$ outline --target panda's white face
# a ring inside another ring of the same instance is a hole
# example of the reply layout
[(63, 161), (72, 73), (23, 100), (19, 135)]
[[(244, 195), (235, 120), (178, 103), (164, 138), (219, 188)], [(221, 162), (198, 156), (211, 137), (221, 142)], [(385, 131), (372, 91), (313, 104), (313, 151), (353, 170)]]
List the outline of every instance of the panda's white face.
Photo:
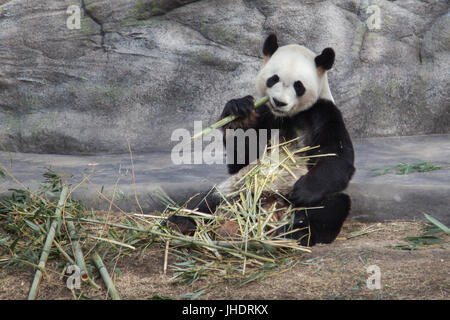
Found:
[[(325, 91), (329, 92), (328, 83), (324, 70), (317, 68), (314, 59), (316, 56), (311, 50), (299, 45), (287, 45), (278, 48), (275, 52), (264, 65), (258, 74), (257, 79), (257, 88), (261, 96), (268, 96), (272, 113), (277, 116), (283, 117), (292, 116), (311, 107), (316, 102), (318, 98), (323, 96)], [(325, 97), (332, 99), (330, 92), (330, 97)]]

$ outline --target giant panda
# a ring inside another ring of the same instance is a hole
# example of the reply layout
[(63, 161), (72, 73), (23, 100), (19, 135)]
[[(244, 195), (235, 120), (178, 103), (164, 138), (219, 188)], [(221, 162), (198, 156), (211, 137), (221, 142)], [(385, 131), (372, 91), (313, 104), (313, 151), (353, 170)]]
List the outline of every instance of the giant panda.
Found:
[[(287, 236), (299, 240), (299, 244), (312, 246), (318, 243), (331, 243), (339, 233), (343, 223), (349, 213), (351, 201), (348, 195), (341, 193), (347, 186), (354, 172), (354, 152), (352, 142), (345, 126), (341, 113), (336, 106), (328, 85), (327, 72), (333, 66), (335, 54), (332, 48), (326, 48), (318, 56), (302, 45), (292, 44), (279, 47), (276, 35), (270, 34), (263, 44), (263, 65), (256, 77), (256, 85), (259, 96), (268, 96), (270, 101), (255, 110), (254, 105), (254, 98), (250, 96), (231, 100), (226, 103), (220, 118), (235, 115), (240, 117), (223, 127), (225, 148), (231, 129), (240, 129), (244, 130), (255, 129), (279, 130), (279, 136), (286, 141), (296, 139), (296, 148), (307, 146), (319, 146), (306, 152), (306, 156), (325, 154), (336, 154), (331, 157), (316, 157), (314, 161), (299, 167), (295, 175), (298, 179), (286, 177), (280, 179), (275, 188), (285, 196), (296, 207), (324, 207), (312, 211), (298, 210), (295, 214), (294, 223), (286, 227), (284, 231), (301, 229)], [(193, 205), (203, 212), (213, 212), (224, 195), (232, 193), (235, 183), (255, 165), (255, 160), (248, 156), (249, 141), (245, 142), (246, 155), (244, 163), (233, 163), (227, 164), (230, 177), (200, 198), (200, 202)], [(173, 216), (168, 220), (192, 231), (196, 225), (190, 218)], [(232, 157), (236, 160), (240, 151), (235, 143)], [(256, 154), (261, 155), (261, 150)], [(305, 237), (306, 232), (310, 233)]]

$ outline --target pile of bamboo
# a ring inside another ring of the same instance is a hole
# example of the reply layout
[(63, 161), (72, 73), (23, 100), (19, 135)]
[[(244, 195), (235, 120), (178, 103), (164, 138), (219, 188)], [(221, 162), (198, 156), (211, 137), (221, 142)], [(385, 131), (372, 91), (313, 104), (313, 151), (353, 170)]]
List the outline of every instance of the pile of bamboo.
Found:
[[(179, 206), (163, 194), (159, 197), (167, 206), (162, 215), (166, 217), (172, 215), (193, 217), (197, 227), (193, 235), (185, 235), (177, 232), (177, 228), (165, 229), (166, 235), (160, 237), (170, 242), (166, 249), (177, 256), (181, 261), (182, 266), (189, 262), (207, 274), (207, 270), (218, 273), (227, 278), (248, 278), (248, 273), (253, 276), (269, 265), (279, 267), (281, 262), (305, 252), (309, 253), (310, 249), (298, 244), (299, 239), (288, 239), (288, 234), (301, 230), (293, 228), (288, 231), (283, 228), (293, 222), (294, 212), (298, 210), (312, 210), (316, 208), (295, 208), (286, 197), (287, 190), (278, 190), (275, 186), (284, 185), (292, 186), (299, 177), (307, 172), (306, 165), (311, 157), (305, 156), (305, 152), (314, 148), (308, 147), (297, 148), (298, 138), (267, 147), (260, 160), (248, 166), (245, 171), (239, 173), (234, 181), (234, 192), (223, 196), (223, 200), (216, 210), (214, 214), (207, 214), (194, 210), (189, 210), (184, 206)], [(175, 267), (175, 277), (186, 277), (193, 272), (193, 265), (188, 267)], [(272, 152), (276, 151), (279, 155), (274, 163)], [(305, 228), (305, 236), (309, 237), (309, 229)], [(189, 252), (183, 250), (189, 246)], [(320, 156), (334, 156), (329, 154)]]
[[(10, 199), (0, 201), (0, 266), (28, 265), (34, 267), (36, 271), (28, 297), (33, 300), (37, 297), (39, 284), (49, 270), (47, 258), (65, 261), (64, 271), (70, 266), (77, 266), (80, 272), (81, 280), (97, 290), (102, 288), (94, 282), (97, 274), (103, 279), (108, 293), (113, 300), (120, 298), (107, 268), (114, 272), (114, 267), (111, 263), (121, 256), (134, 254), (138, 248), (144, 250), (151, 244), (161, 247), (165, 254), (161, 266), (165, 273), (170, 269), (173, 274), (173, 281), (192, 283), (205, 276), (218, 276), (222, 279), (233, 279), (242, 284), (261, 279), (274, 272), (280, 272), (294, 265), (300, 255), (311, 250), (299, 245), (296, 240), (286, 239), (279, 228), (290, 223), (294, 208), (284, 199), (284, 206), (279, 206), (277, 201), (269, 204), (265, 194), (267, 190), (283, 199), (283, 195), (270, 187), (279, 179), (297, 179), (299, 172), (303, 172), (307, 158), (301, 156), (306, 149), (295, 150), (295, 141), (280, 143), (280, 161), (275, 164), (269, 160), (270, 151), (258, 162), (252, 165), (246, 173), (236, 182), (238, 191), (233, 195), (224, 195), (224, 200), (214, 215), (186, 209), (185, 205), (178, 205), (162, 192), (155, 194), (167, 205), (163, 212), (152, 214), (112, 212), (111, 208), (115, 207), (114, 200), (99, 194), (111, 204), (108, 213), (85, 210), (81, 203), (71, 199), (71, 194), (75, 188), (63, 183), (60, 177), (53, 173), (45, 173), (47, 181), (43, 191), (33, 193), (23, 185), (24, 190), (15, 190)], [(164, 221), (172, 214), (190, 216), (196, 221), (197, 229), (193, 235), (184, 235), (165, 225)], [(57, 191), (60, 197), (56, 200), (49, 200), (48, 194), (54, 195)], [(0, 164), (0, 170), (14, 180), (6, 168)], [(233, 232), (223, 232), (226, 225), (233, 225)], [(175, 257), (176, 261), (169, 265), (169, 256)], [(76, 290), (72, 289), (73, 297), (77, 297)], [(93, 266), (97, 267), (98, 273), (93, 273)]]

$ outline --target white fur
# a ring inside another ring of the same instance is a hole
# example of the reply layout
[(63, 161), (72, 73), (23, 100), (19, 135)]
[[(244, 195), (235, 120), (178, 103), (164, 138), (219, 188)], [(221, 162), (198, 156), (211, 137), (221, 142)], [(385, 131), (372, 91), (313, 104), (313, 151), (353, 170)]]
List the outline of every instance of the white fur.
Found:
[[(235, 192), (245, 187), (245, 180), (242, 178), (245, 176), (257, 166), (263, 168), (260, 172), (271, 177), (265, 187), (262, 195), (279, 194), (287, 197), (292, 190), (294, 184), (300, 177), (307, 173), (307, 167), (303, 158), (305, 154), (297, 153), (293, 157), (298, 165), (289, 164), (290, 172), (280, 166), (280, 163), (284, 163), (291, 162), (290, 158), (286, 159), (287, 155), (283, 152), (282, 155), (278, 160), (280, 162), (276, 162), (268, 155), (264, 155), (262, 159), (259, 159), (241, 169), (235, 174), (231, 176), (216, 187), (219, 192), (224, 196), (230, 197), (239, 195), (235, 193)], [(298, 143), (292, 143), (288, 148), (292, 154), (300, 149)], [(274, 150), (278, 153), (278, 148)]]
[[(314, 59), (317, 55), (305, 47), (293, 44), (295, 45), (288, 45), (278, 48), (273, 55), (263, 66), (257, 76), (257, 88), (260, 96), (269, 96), (273, 114), (280, 116), (291, 116), (301, 111), (307, 110), (320, 98), (322, 98), (334, 101), (329, 88), (326, 72), (317, 68)], [(293, 86), (294, 82), (300, 80), (305, 88), (305, 92), (301, 97), (297, 97), (296, 93)], [(266, 80), (276, 74), (281, 80), (269, 89), (266, 85)], [(288, 104), (283, 107), (279, 107), (275, 111), (274, 106), (273, 98)]]

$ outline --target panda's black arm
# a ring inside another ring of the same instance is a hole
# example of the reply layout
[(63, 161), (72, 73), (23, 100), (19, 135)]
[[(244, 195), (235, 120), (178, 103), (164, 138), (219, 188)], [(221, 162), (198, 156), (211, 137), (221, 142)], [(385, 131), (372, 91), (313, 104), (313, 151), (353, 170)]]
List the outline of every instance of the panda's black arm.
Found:
[[(267, 137), (270, 137), (270, 131), (269, 127), (271, 114), (267, 106), (262, 106), (255, 110), (254, 107), (254, 99), (250, 95), (243, 98), (230, 100), (226, 105), (222, 113), (221, 118), (234, 114), (240, 117), (222, 128), (223, 134), (223, 141), (225, 149), (227, 153), (227, 162), (228, 172), (232, 174), (236, 173), (241, 169), (256, 159), (265, 148), (267, 140), (262, 137), (260, 129), (269, 129), (267, 132)], [(254, 134), (249, 131), (254, 128)], [(244, 139), (243, 144), (238, 140)], [(238, 129), (242, 129), (242, 132), (237, 132)], [(233, 142), (233, 146), (228, 144)], [(256, 154), (252, 154), (256, 149)], [(231, 131), (226, 130), (231, 129)]]
[[(329, 194), (339, 192), (346, 188), (355, 170), (354, 165), (354, 152), (352, 143), (339, 111), (333, 104), (333, 107), (326, 106), (318, 110), (312, 110), (318, 114), (313, 114), (310, 118), (313, 136), (311, 146), (317, 145), (321, 147), (313, 150), (308, 155), (335, 153), (336, 156), (323, 157), (315, 158), (315, 164), (309, 169), (308, 173), (300, 178), (294, 186), (293, 192), (291, 196), (291, 200), (298, 205), (308, 205), (313, 204), (319, 201)], [(322, 114), (322, 112), (327, 112), (327, 114)]]

